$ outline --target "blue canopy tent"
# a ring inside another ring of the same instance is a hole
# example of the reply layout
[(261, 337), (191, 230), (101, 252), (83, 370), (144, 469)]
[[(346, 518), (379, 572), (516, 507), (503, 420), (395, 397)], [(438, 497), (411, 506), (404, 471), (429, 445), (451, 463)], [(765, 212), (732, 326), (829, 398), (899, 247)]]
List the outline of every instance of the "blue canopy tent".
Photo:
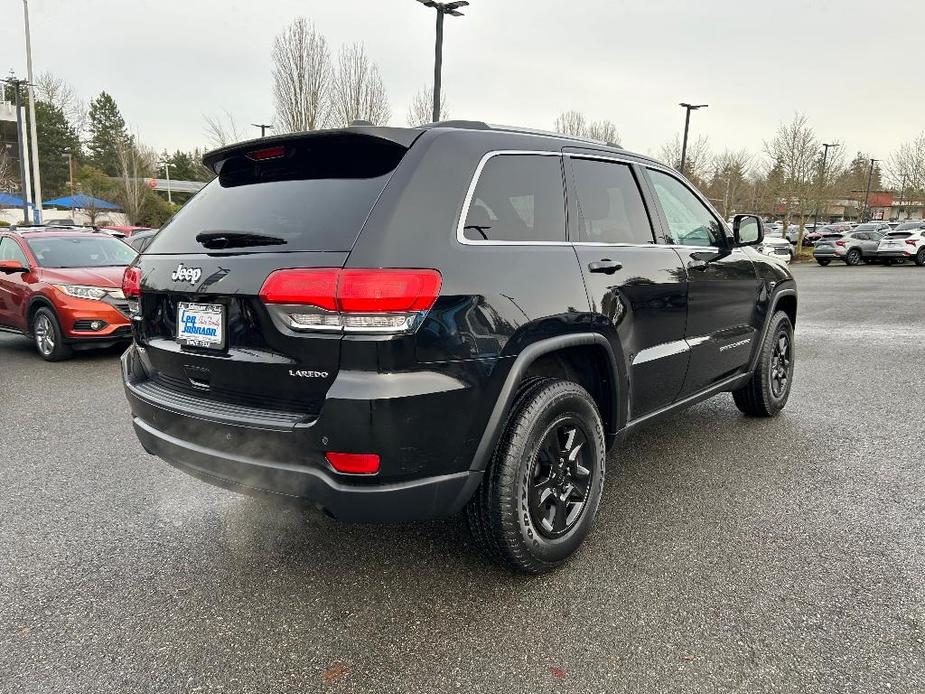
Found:
[[(0, 207), (17, 207), (21, 208), (23, 206), (23, 202), (22, 198), (6, 193), (0, 192)], [(29, 203), (30, 208), (33, 203)]]
[(47, 207), (55, 207), (73, 209), (86, 209), (111, 210), (116, 210), (120, 209), (117, 205), (111, 202), (82, 194), (77, 194), (72, 196), (62, 197), (46, 201), (42, 204)]

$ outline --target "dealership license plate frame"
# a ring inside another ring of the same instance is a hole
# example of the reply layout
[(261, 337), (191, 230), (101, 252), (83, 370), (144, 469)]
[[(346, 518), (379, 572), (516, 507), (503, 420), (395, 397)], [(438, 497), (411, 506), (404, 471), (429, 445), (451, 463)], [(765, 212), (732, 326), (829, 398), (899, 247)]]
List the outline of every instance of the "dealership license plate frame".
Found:
[[(226, 321), (227, 315), (226, 308), (223, 304), (215, 303), (191, 302), (177, 302), (177, 328), (176, 341), (183, 347), (189, 347), (212, 350), (225, 350), (227, 329)], [(204, 323), (204, 327), (218, 327), (218, 340), (208, 335), (184, 334), (183, 329), (185, 324), (184, 317), (192, 314), (194, 316), (209, 317)], [(217, 314), (218, 318), (217, 323), (211, 319)]]

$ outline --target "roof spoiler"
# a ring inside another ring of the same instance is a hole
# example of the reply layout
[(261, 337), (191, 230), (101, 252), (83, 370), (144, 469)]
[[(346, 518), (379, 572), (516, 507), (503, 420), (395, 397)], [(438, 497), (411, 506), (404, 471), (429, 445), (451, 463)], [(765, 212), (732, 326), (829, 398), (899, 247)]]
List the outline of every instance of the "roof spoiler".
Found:
[(233, 156), (241, 155), (254, 150), (263, 150), (290, 142), (308, 141), (318, 139), (353, 137), (387, 141), (408, 149), (423, 132), (419, 129), (374, 126), (366, 125), (352, 125), (346, 128), (316, 130), (268, 136), (240, 142), (205, 153), (202, 160), (203, 164), (217, 174), (222, 162)]

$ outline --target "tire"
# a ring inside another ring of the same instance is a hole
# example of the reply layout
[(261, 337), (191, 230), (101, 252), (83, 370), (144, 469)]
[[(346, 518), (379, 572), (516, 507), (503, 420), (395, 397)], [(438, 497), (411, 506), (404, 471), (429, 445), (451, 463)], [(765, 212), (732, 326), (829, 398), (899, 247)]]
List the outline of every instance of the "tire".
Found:
[(816, 258), (816, 261), (819, 265), (824, 267), (829, 265), (831, 261), (830, 259), (818, 258)]
[(533, 574), (550, 571), (564, 563), (579, 547), (591, 528), (601, 499), (605, 472), (605, 450), (603, 426), (596, 404), (587, 391), (574, 382), (555, 379), (537, 379), (520, 389), (496, 449), (482, 481), (466, 508), (467, 520), (474, 539), (491, 558), (516, 571)]
[(44, 307), (38, 310), (33, 318), (32, 325), (33, 340), (37, 351), (42, 358), (52, 362), (64, 360), (72, 356), (72, 349), (64, 343), (63, 331), (55, 314), (52, 310)]
[(853, 266), (857, 266), (863, 263), (863, 258), (860, 250), (856, 249), (850, 249), (845, 257), (845, 261), (848, 265)]
[(914, 261), (917, 266), (925, 266), (925, 247), (921, 247), (918, 251), (915, 256)]
[(895, 260), (891, 258), (887, 258), (882, 260), (883, 264), (886, 266), (891, 266), (894, 264)]
[[(794, 359), (793, 328), (789, 318), (784, 312), (778, 311), (772, 316), (770, 325), (760, 350), (757, 366), (749, 382), (744, 386), (732, 393), (735, 404), (741, 412), (749, 416), (770, 417), (777, 415), (784, 407), (788, 399), (793, 379)], [(781, 346), (785, 346), (784, 354), (779, 353)]]

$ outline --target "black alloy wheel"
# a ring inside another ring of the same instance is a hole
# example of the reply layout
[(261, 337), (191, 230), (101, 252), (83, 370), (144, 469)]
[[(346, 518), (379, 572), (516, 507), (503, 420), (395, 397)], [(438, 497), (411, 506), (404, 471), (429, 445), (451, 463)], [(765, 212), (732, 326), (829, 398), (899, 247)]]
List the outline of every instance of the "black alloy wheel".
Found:
[(594, 465), (587, 462), (587, 437), (580, 422), (573, 417), (567, 416), (550, 426), (542, 440), (531, 470), (529, 496), (529, 509), (535, 525), (542, 535), (552, 538), (559, 537), (565, 534), (575, 526), (584, 511), (593, 479)]
[(769, 367), (770, 384), (772, 395), (776, 398), (781, 398), (788, 388), (791, 370), (791, 346), (789, 332), (781, 331), (778, 335), (772, 351)]

